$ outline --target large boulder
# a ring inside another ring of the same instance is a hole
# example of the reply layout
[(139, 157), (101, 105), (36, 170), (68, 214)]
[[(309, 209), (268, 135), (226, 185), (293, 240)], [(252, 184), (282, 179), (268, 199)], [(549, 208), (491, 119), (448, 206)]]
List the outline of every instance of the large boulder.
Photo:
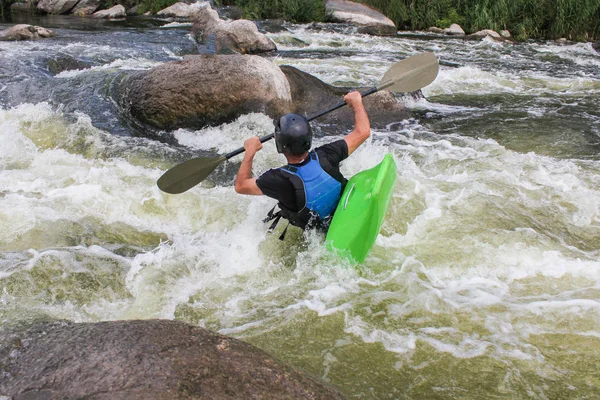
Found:
[(241, 115), (252, 112), (260, 112), (275, 117), (290, 111), (291, 99), (289, 84), (285, 76), (273, 62), (259, 56), (234, 55), (196, 55), (186, 56), (183, 60), (166, 63), (151, 70), (132, 75), (125, 79), (121, 85), (121, 92), (125, 93), (124, 106), (136, 120), (160, 129), (172, 129), (182, 127), (192, 127), (196, 128), (210, 124), (217, 124), (231, 121)]
[[(328, 109), (343, 100), (343, 96), (349, 92), (349, 88), (338, 87), (327, 84), (307, 73), (290, 66), (280, 66), (281, 69), (286, 76), (290, 85), (293, 102), (293, 112), (310, 117)], [(404, 106), (388, 91), (381, 91), (365, 98), (364, 103), (367, 110), (372, 127), (376, 129), (386, 129), (389, 125), (407, 119), (409, 115)], [(336, 134), (347, 133), (354, 125), (354, 113), (349, 107), (343, 107), (318, 118), (319, 123), (330, 125), (327, 129), (328, 134)], [(422, 96), (418, 92), (417, 96)]]
[(0, 41), (30, 40), (43, 38), (54, 37), (55, 33), (48, 29), (42, 27), (25, 24), (18, 24), (11, 27), (0, 32)]
[(304, 399), (325, 400), (344, 399), (344, 395), (332, 386), (282, 363), (261, 350), (241, 341), (181, 322), (162, 320), (115, 321), (79, 324), (67, 322), (48, 322), (20, 328), (4, 329), (0, 334), (0, 397), (7, 396), (15, 400), (36, 399), (70, 399), (83, 398), (99, 400), (140, 399), (166, 400), (177, 399), (270, 399)]
[(68, 12), (76, 5), (79, 0), (39, 0), (36, 8), (49, 14), (63, 14)]
[(255, 23), (251, 21), (241, 19), (233, 21), (225, 21), (221, 20), (217, 12), (209, 7), (202, 7), (190, 17), (193, 21), (192, 34), (199, 43), (206, 43), (208, 38), (214, 38), (218, 47), (225, 47), (241, 54), (256, 54), (274, 51), (277, 49), (275, 44), (269, 37), (264, 34), (259, 32)]
[(359, 32), (373, 35), (384, 36), (395, 36), (397, 32), (394, 22), (379, 12), (365, 5), (346, 0), (327, 0), (326, 5), (326, 11), (332, 22), (339, 22), (348, 23), (359, 26)]

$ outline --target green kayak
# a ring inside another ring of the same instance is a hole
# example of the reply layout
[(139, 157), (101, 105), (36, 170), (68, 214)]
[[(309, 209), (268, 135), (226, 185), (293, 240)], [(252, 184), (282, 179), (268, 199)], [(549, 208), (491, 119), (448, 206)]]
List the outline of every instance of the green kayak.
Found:
[(371, 249), (381, 228), (391, 196), (396, 177), (396, 165), (391, 154), (387, 154), (381, 163), (371, 169), (360, 172), (349, 180), (339, 202), (326, 237), (326, 244), (328, 248), (347, 258), (360, 262), (364, 260)]

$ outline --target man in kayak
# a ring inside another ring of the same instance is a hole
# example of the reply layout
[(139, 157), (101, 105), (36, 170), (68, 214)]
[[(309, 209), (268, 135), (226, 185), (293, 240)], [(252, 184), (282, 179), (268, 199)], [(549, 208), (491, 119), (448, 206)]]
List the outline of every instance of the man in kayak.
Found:
[(356, 150), (370, 135), (370, 123), (359, 92), (354, 91), (345, 95), (344, 100), (353, 109), (355, 126), (353, 131), (342, 139), (319, 147), (309, 152), (312, 142), (312, 131), (306, 118), (296, 114), (287, 114), (280, 118), (276, 125), (274, 137), (278, 152), (286, 157), (288, 164), (276, 169), (270, 169), (257, 178), (252, 178), (252, 165), (255, 154), (263, 147), (258, 137), (248, 138), (244, 143), (245, 154), (236, 178), (235, 189), (237, 193), (251, 195), (266, 195), (278, 201), (279, 212), (275, 214), (273, 209), (266, 220), (276, 219), (271, 228), (276, 225), (280, 217), (287, 219), (290, 223), (303, 229), (308, 227), (321, 229), (326, 231), (347, 181), (339, 170), (340, 163)]

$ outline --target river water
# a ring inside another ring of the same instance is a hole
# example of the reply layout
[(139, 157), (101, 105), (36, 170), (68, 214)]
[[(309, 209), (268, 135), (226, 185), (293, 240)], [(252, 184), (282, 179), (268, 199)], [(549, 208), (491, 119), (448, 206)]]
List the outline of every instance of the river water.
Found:
[[(0, 42), (0, 320), (4, 323), (41, 318), (61, 318), (79, 322), (156, 318), (177, 319), (239, 338), (330, 382), (354, 399), (527, 399), (594, 398), (600, 396), (600, 200), (600, 56), (587, 44), (473, 42), (408, 34), (392, 39), (353, 34), (351, 30), (318, 30), (292, 24), (289, 32), (270, 34), (281, 49), (272, 61), (295, 66), (331, 84), (353, 87), (374, 85), (392, 63), (423, 51), (433, 51), (443, 63), (437, 80), (423, 91), (426, 100), (403, 99), (414, 117), (373, 132), (372, 138), (342, 165), (346, 177), (376, 164), (390, 151), (398, 165), (398, 177), (385, 223), (370, 256), (361, 266), (339, 259), (325, 250), (320, 236), (290, 230), (285, 242), (268, 233), (262, 219), (274, 203), (270, 199), (235, 195), (232, 185), (238, 163), (233, 160), (196, 188), (180, 195), (165, 195), (154, 182), (169, 167), (198, 154), (232, 151), (248, 136), (272, 133), (271, 119), (253, 113), (223, 126), (163, 133), (178, 140), (180, 147), (143, 137), (120, 112), (110, 93), (118, 77), (202, 51), (188, 35), (189, 26), (154, 20), (105, 22), (47, 17), (33, 22), (56, 30), (57, 38), (34, 42)], [(256, 156), (255, 173), (283, 163), (271, 142)], [(317, 144), (335, 139), (316, 120)], [(66, 71), (55, 67), (57, 60), (77, 67)], [(292, 36), (306, 44), (290, 42)]]

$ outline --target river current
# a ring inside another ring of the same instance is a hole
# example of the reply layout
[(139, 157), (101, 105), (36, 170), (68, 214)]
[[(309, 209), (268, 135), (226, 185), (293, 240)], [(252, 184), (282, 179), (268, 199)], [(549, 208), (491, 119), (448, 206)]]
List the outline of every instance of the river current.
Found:
[[(288, 363), (329, 381), (353, 399), (549, 399), (600, 398), (600, 153), (600, 56), (589, 43), (534, 42), (521, 44), (428, 37), (408, 32), (392, 39), (359, 35), (348, 29), (322, 30), (291, 24), (288, 32), (269, 34), (279, 47), (277, 55), (267, 56), (280, 65), (292, 65), (336, 86), (359, 87), (375, 85), (392, 63), (424, 51), (433, 51), (442, 63), (438, 78), (423, 91), (425, 100), (400, 98), (414, 116), (373, 132), (372, 138), (342, 165), (346, 177), (377, 164), (387, 152), (393, 153), (399, 173), (388, 213), (371, 254), (361, 266), (340, 259), (324, 249), (322, 236), (289, 230), (285, 241), (277, 240), (284, 223), (271, 235), (262, 220), (273, 204), (271, 199), (236, 195), (232, 185), (239, 160), (233, 160), (200, 185), (181, 195), (162, 194), (154, 182), (168, 167), (194, 156), (229, 152), (239, 147), (247, 136), (272, 133), (272, 119), (262, 114), (244, 115), (232, 123), (196, 130), (183, 129), (164, 133), (177, 139), (179, 146), (145, 138), (120, 113), (110, 93), (117, 78), (201, 51), (188, 34), (191, 26), (156, 20), (106, 22), (54, 17), (32, 22), (56, 30), (57, 38), (28, 42), (0, 42), (0, 319), (3, 323), (56, 317), (78, 322), (156, 318), (181, 320), (247, 341)], [(254, 173), (280, 165), (284, 161), (270, 141), (256, 157)], [(317, 145), (337, 138), (316, 120)], [(66, 63), (76, 66), (67, 70), (53, 67)]]

